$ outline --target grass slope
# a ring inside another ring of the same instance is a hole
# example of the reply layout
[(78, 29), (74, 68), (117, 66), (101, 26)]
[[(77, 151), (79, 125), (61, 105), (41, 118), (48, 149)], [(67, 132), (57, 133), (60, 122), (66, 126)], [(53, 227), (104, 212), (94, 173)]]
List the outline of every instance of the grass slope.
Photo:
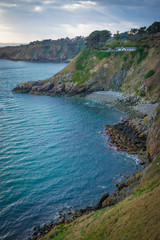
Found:
[(114, 90), (137, 96), (142, 97), (149, 100), (160, 98), (160, 86), (159, 82), (160, 66), (160, 60), (159, 56), (160, 52), (160, 47), (147, 49), (149, 48), (138, 47), (136, 51), (132, 52), (108, 52), (95, 50), (83, 49), (64, 69), (60, 71), (57, 75), (64, 75), (71, 74), (70, 82), (71, 81), (77, 84), (83, 84), (87, 86), (88, 82), (93, 82), (97, 85), (103, 87), (104, 90)]
[(160, 207), (159, 203), (160, 191), (160, 152), (155, 161), (154, 160), (145, 175), (142, 182), (135, 188), (133, 189), (132, 194), (123, 201), (115, 205), (115, 206), (102, 209), (83, 216), (77, 219), (69, 224), (63, 224), (56, 227), (49, 233), (44, 237), (40, 240), (83, 240), (160, 240)]

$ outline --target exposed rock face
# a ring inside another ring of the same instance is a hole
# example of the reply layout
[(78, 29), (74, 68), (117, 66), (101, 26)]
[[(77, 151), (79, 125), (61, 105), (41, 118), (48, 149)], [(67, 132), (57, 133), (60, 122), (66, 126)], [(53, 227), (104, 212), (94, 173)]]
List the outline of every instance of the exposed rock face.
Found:
[[(150, 100), (154, 100), (155, 98), (159, 98), (159, 68), (160, 62), (158, 53), (159, 49), (151, 49), (147, 50), (147, 57), (140, 63), (142, 64), (137, 64), (137, 61), (140, 57), (139, 52), (134, 58), (130, 52), (126, 52), (122, 55), (116, 55), (112, 54), (108, 57), (104, 57), (103, 59), (99, 59), (96, 54), (96, 53), (88, 50), (84, 50), (75, 57), (64, 69), (54, 76), (44, 81), (40, 81), (24, 83), (20, 85), (13, 89), (14, 92), (27, 92), (33, 94), (43, 94), (53, 96), (72, 96), (77, 95), (82, 96), (86, 95), (95, 91), (106, 91), (110, 90), (119, 91), (120, 89), (129, 96), (134, 97), (132, 96), (138, 97), (142, 99), (144, 97)], [(150, 69), (154, 69), (155, 72), (154, 75), (147, 79), (144, 77)], [(101, 52), (97, 53), (100, 54)]]
[(79, 52), (81, 50), (85, 47), (85, 43), (84, 38), (80, 37), (73, 39), (66, 38), (66, 39), (51, 40), (47, 40), (31, 42), (30, 44), (26, 45), (8, 47), (0, 48), (0, 58), (4, 59), (15, 60), (36, 61), (66, 61), (74, 58)]
[(86, 83), (82, 83), (78, 84), (71, 81), (69, 82), (65, 82), (63, 79), (64, 76), (60, 77), (61, 76), (56, 76), (49, 81), (48, 80), (40, 81), (31, 81), (24, 83), (20, 84), (11, 91), (16, 92), (18, 92), (34, 94), (38, 95), (43, 94), (43, 95), (56, 96), (73, 96), (78, 95), (82, 96), (102, 89), (103, 91), (103, 87), (99, 85), (99, 83), (95, 81), (91, 81)]
[(130, 119), (114, 125), (105, 125), (105, 129), (108, 131), (104, 134), (107, 135), (111, 138), (110, 139), (109, 145), (114, 145), (117, 149), (118, 150), (123, 151), (127, 151), (131, 153), (132, 154), (136, 154), (140, 151), (145, 151), (146, 149), (146, 141), (148, 132), (148, 128), (143, 123), (143, 126), (139, 120), (136, 121), (135, 119)]
[(156, 120), (153, 124), (150, 131), (148, 135), (147, 142), (147, 150), (150, 157), (153, 158), (160, 150), (160, 115), (158, 115)]

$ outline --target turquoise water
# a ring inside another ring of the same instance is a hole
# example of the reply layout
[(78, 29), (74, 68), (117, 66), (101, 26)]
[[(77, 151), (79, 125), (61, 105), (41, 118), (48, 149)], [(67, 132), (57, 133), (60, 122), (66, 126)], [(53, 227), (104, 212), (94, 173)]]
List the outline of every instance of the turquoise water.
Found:
[(5, 60), (0, 60), (0, 82), (1, 86), (0, 91), (0, 239), (15, 240), (26, 239), (31, 232), (31, 228), (35, 225), (46, 223), (55, 219), (57, 211), (65, 208), (77, 206), (79, 208), (95, 204), (104, 192), (112, 192), (115, 188), (113, 179), (120, 173), (127, 173), (131, 174), (136, 170), (137, 165), (134, 157), (124, 153), (117, 152), (113, 149), (109, 149), (105, 142), (105, 138), (99, 132), (104, 130), (104, 124), (112, 124), (120, 120), (125, 114), (119, 111), (106, 107), (102, 105), (76, 98), (37, 96), (26, 94), (18, 94), (10, 92), (18, 84), (30, 80), (44, 79), (56, 73), (66, 65), (65, 63), (45, 63), (13, 62)]

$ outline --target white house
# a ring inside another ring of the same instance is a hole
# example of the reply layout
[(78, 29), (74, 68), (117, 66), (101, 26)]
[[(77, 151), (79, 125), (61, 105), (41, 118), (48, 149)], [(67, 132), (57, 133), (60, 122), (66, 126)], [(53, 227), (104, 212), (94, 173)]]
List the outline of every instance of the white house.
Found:
[(116, 47), (115, 50), (118, 51), (134, 51), (138, 48), (136, 47), (125, 47), (121, 46), (123, 47)]

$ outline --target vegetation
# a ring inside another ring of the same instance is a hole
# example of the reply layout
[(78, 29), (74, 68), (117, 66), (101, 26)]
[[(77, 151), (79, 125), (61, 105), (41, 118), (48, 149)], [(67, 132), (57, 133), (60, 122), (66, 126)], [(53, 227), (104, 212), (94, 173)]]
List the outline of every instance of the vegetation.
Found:
[(147, 94), (143, 91), (142, 93), (141, 91), (139, 95), (142, 97), (145, 97), (146, 95)]
[(84, 51), (83, 49), (77, 58), (76, 62), (75, 66), (76, 64), (76, 69), (79, 70), (83, 71), (84, 70), (87, 63), (87, 61), (91, 55), (91, 51), (88, 49), (84, 49)]
[(98, 59), (98, 60), (102, 60), (103, 58), (107, 58), (111, 56), (111, 52), (103, 52), (97, 51), (96, 56)]
[(27, 45), (23, 45), (14, 47), (8, 47), (0, 48), (0, 58), (14, 59), (21, 60), (32, 60), (36, 61), (43, 60), (48, 61), (46, 60), (55, 61), (63, 61), (74, 58), (85, 46), (85, 41), (83, 37), (77, 37), (73, 39), (65, 38), (66, 39), (51, 40), (51, 39), (40, 41), (34, 41)]
[(41, 240), (79, 240), (83, 239), (88, 240), (123, 240), (121, 239), (134, 240), (159, 239), (160, 233), (160, 217), (159, 219), (160, 212), (159, 203), (160, 187), (159, 189), (160, 181), (160, 163), (159, 165), (160, 157), (160, 153), (147, 172), (141, 183), (133, 190), (131, 195), (128, 198), (112, 207), (105, 208), (81, 217), (75, 220), (69, 224), (63, 224), (54, 228), (53, 230), (44, 237), (41, 238)]
[(124, 44), (123, 46), (126, 47), (137, 47), (138, 46), (137, 42), (129, 40), (127, 40)]
[(118, 40), (114, 40), (110, 42), (108, 46), (109, 46), (109, 48), (115, 49), (117, 47), (123, 46), (124, 42), (123, 44), (123, 41)]
[(111, 35), (110, 31), (106, 30), (101, 30), (103, 31), (95, 31), (90, 34), (87, 38), (86, 40), (86, 44), (87, 48), (96, 49), (98, 49), (100, 45), (105, 43), (109, 38)]
[(153, 70), (149, 70), (145, 76), (143, 77), (146, 79), (152, 76), (153, 74), (154, 76), (155, 71)]
[(148, 34), (153, 34), (159, 32), (160, 32), (160, 22), (154, 22), (153, 24), (148, 27), (146, 31), (147, 31)]

